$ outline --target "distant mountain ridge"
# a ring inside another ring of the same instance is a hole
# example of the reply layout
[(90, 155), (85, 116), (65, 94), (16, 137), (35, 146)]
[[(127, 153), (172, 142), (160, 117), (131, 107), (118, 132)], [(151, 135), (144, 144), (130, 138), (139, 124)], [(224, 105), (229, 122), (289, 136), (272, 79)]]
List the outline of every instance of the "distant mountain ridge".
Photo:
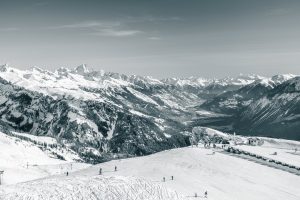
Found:
[[(90, 162), (99, 162), (109, 159), (116, 154), (120, 156), (127, 156), (143, 155), (175, 147), (185, 146), (189, 144), (189, 136), (193, 127), (201, 125), (224, 131), (235, 132), (241, 134), (266, 135), (265, 130), (274, 123), (275, 117), (278, 127), (283, 122), (290, 125), (284, 126), (289, 133), (285, 135), (285, 129), (274, 130), (274, 136), (292, 139), (300, 139), (298, 134), (292, 133), (292, 129), (298, 127), (299, 103), (298, 78), (294, 75), (280, 75), (269, 78), (262, 77), (257, 75), (241, 76), (236, 78), (214, 79), (207, 79), (190, 77), (185, 79), (173, 78), (159, 80), (151, 77), (131, 76), (116, 73), (90, 70), (86, 65), (81, 65), (73, 69), (60, 68), (53, 72), (34, 67), (29, 70), (20, 70), (3, 64), (0, 68), (0, 123), (7, 129), (37, 135), (45, 135), (55, 138), (60, 143), (69, 147), (80, 155), (84, 159)], [(270, 107), (262, 106), (263, 99), (268, 99)], [(286, 98), (287, 114), (281, 101)], [(270, 119), (262, 118), (264, 112), (268, 112)], [(292, 92), (295, 98), (289, 97)]]

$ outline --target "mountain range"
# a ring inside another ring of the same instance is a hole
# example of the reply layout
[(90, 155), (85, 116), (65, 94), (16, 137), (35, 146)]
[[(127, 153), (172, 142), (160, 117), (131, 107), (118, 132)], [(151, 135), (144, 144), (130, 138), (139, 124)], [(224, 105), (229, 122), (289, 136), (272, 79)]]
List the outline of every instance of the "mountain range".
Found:
[(89, 162), (101, 162), (112, 158), (116, 156), (123, 157), (144, 155), (167, 149), (190, 145), (189, 137), (193, 128), (197, 126), (204, 126), (231, 133), (243, 135), (255, 135), (300, 140), (300, 77), (295, 75), (279, 75), (268, 78), (256, 75), (241, 75), (235, 78), (209, 79), (195, 77), (185, 78), (169, 78), (160, 80), (150, 77), (132, 76), (109, 72), (89, 70), (86, 65), (81, 65), (73, 69), (59, 68), (53, 72), (38, 68), (33, 68), (29, 70), (20, 70), (3, 64), (0, 68), (0, 127), (3, 132), (16, 132), (55, 138), (60, 144), (69, 148), (78, 153), (81, 158)]

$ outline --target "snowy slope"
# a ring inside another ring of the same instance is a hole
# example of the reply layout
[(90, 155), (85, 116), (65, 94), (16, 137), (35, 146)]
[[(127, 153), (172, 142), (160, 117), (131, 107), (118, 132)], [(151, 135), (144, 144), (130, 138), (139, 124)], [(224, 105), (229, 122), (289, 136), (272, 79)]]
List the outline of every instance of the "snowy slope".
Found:
[(24, 183), (18, 184), (13, 187), (4, 187), (1, 191), (0, 187), (0, 200), (33, 200), (37, 199), (42, 200), (48, 200), (52, 199), (59, 200), (135, 200), (180, 200), (176, 192), (166, 189), (163, 185), (144, 180), (131, 177), (111, 176), (113, 177), (90, 176), (81, 176), (76, 178), (76, 182), (73, 177), (67, 178), (63, 177), (46, 179), (34, 182)]
[[(262, 137), (261, 139), (264, 141), (263, 145), (259, 146), (250, 146), (244, 145), (236, 146), (235, 148), (239, 149), (262, 156), (266, 158), (272, 159), (285, 163), (299, 167), (300, 167), (300, 142), (287, 140), (266, 138)], [(278, 154), (274, 155), (274, 153), (275, 152)]]
[[(180, 194), (187, 196), (192, 195), (196, 192), (201, 195), (207, 190), (209, 194), (209, 199), (216, 199), (220, 200), (225, 199), (252, 199), (300, 199), (300, 192), (298, 189), (300, 182), (300, 177), (271, 168), (247, 161), (232, 157), (219, 153), (211, 155), (212, 150), (199, 148), (182, 148), (163, 152), (156, 154), (150, 156), (119, 161), (113, 161), (99, 165), (98, 167), (91, 167), (96, 171), (100, 166), (105, 170), (111, 170), (115, 164), (120, 169), (116, 174), (124, 175), (128, 174), (139, 177), (143, 177), (155, 181), (161, 181), (163, 176), (167, 178), (166, 186), (175, 190)], [(171, 181), (169, 177), (173, 175), (176, 181)], [(88, 169), (86, 173), (91, 173)]]
[(19, 139), (14, 137), (8, 136), (0, 132), (0, 170), (4, 170), (4, 178), (2, 184), (12, 184), (36, 179), (49, 176), (50, 175), (63, 173), (67, 171), (72, 171), (81, 169), (90, 165), (82, 163), (78, 163), (71, 161), (64, 161), (57, 159), (53, 158), (35, 145), (31, 142), (23, 141)]
[[(75, 198), (73, 194), (69, 199), (95, 199), (95, 196), (103, 197), (103, 195), (107, 195), (105, 199), (121, 199), (133, 199), (131, 198), (118, 198), (113, 194), (111, 190), (120, 195), (124, 195), (124, 190), (118, 187), (123, 184), (122, 188), (127, 187), (130, 194), (133, 189), (141, 191), (140, 184), (136, 185), (137, 182), (141, 181), (159, 188), (165, 187), (176, 192), (180, 196), (186, 199), (191, 199), (196, 192), (199, 197), (203, 197), (204, 192), (208, 190), (208, 199), (217, 200), (264, 200), (268, 199), (277, 200), (298, 200), (300, 197), (299, 184), (300, 186), (300, 177), (286, 172), (225, 154), (217, 152), (213, 155), (211, 149), (197, 148), (186, 147), (162, 152), (147, 156), (128, 159), (117, 160), (104, 163), (73, 173), (68, 177), (64, 176), (57, 176), (47, 179), (30, 182), (26, 184), (6, 186), (1, 188), (0, 193), (4, 199), (20, 199), (26, 194), (26, 200), (37, 196), (41, 199), (46, 199), (51, 195), (56, 195), (62, 199), (73, 192), (79, 195)], [(103, 175), (97, 175), (100, 167), (103, 169)], [(116, 165), (118, 168), (117, 172), (113, 172)], [(146, 186), (142, 192), (149, 191)], [(162, 182), (163, 177), (166, 177), (166, 182)], [(174, 176), (173, 182), (170, 176)], [(106, 185), (102, 185), (104, 180)]]

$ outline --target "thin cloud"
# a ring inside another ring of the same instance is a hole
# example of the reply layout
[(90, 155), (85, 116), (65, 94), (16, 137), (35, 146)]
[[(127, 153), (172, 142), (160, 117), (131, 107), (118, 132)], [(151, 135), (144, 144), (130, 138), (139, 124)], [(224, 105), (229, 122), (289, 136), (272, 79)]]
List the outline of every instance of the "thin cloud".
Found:
[(108, 29), (102, 29), (97, 32), (91, 33), (91, 35), (102, 36), (120, 37), (132, 36), (137, 35), (142, 33), (142, 31), (138, 30), (124, 30)]
[(183, 21), (183, 18), (177, 17), (176, 16), (170, 17), (161, 17), (153, 16), (149, 15), (149, 16), (138, 17), (134, 17), (130, 16), (124, 17), (124, 19), (123, 20), (128, 23), (132, 23), (149, 22), (158, 22), (163, 21), (161, 22), (166, 21)]
[(89, 32), (88, 35), (103, 36), (120, 37), (133, 36), (141, 33), (144, 31), (132, 29), (125, 29), (124, 23), (118, 22), (113, 22), (93, 21), (87, 21), (85, 22), (71, 24), (67, 24), (58, 26), (46, 27), (49, 29), (76, 29), (85, 30)]
[(149, 40), (161, 40), (161, 38), (160, 37), (152, 36), (153, 37), (148, 37)]
[[(88, 35), (105, 36), (118, 37), (122, 37), (138, 35), (139, 34), (144, 33), (144, 31), (130, 28), (132, 26), (137, 26), (138, 23), (152, 23), (160, 21), (177, 21), (182, 20), (181, 18), (177, 17), (157, 17), (151, 16), (135, 17), (127, 16), (118, 21), (101, 21), (97, 20), (80, 22), (80, 23), (67, 24), (56, 26), (46, 27), (46, 29), (76, 29), (84, 31), (88, 31)], [(154, 40), (158, 40), (161, 38), (157, 37), (150, 37), (147, 39)]]
[(183, 21), (183, 19), (179, 17), (174, 17), (176, 16), (172, 17), (158, 17), (148, 16), (150, 17), (146, 18), (146, 20), (151, 21)]
[(119, 22), (109, 22), (91, 21), (88, 21), (79, 23), (72, 24), (68, 24), (57, 26), (46, 27), (49, 29), (77, 29), (100, 28), (106, 28), (119, 26), (122, 24)]

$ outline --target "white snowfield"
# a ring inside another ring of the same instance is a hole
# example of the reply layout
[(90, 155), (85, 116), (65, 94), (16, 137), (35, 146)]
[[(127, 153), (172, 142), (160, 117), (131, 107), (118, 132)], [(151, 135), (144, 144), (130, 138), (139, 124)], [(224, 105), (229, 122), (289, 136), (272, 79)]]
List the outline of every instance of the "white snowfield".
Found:
[[(80, 169), (85, 168), (90, 165), (82, 163), (78, 163), (70, 161), (64, 161), (57, 159), (52, 158), (47, 154), (39, 148), (35, 146), (30, 142), (20, 140), (17, 138), (5, 135), (5, 134), (0, 132), (0, 170), (4, 170), (2, 182), (3, 185), (15, 184), (15, 183), (27, 181), (45, 177), (56, 174), (62, 174), (68, 171), (74, 171)], [(45, 140), (45, 137), (42, 137), (43, 141)]]
[[(264, 144), (261, 146), (252, 146), (244, 145), (236, 146), (234, 147), (251, 153), (252, 153), (271, 159), (272, 159), (288, 164), (293, 165), (297, 167), (300, 167), (300, 142), (287, 140), (280, 139), (262, 138), (264, 137), (260, 138), (264, 140)], [(276, 155), (273, 154), (276, 152)]]
[(170, 191), (160, 184), (156, 184), (145, 180), (135, 178), (115, 176), (107, 177), (109, 176), (78, 176), (76, 177), (71, 177), (67, 178), (63, 177), (55, 178), (50, 178), (32, 182), (18, 184), (13, 187), (7, 187), (2, 190), (2, 192), (0, 187), (0, 199), (3, 200), (47, 200), (113, 200), (179, 200), (177, 193), (173, 191)]
[[(300, 200), (300, 176), (232, 156), (217, 152), (213, 154), (211, 149), (186, 147), (170, 150), (158, 153), (148, 156), (112, 161), (93, 166), (76, 172), (70, 173), (68, 177), (64, 175), (58, 175), (39, 180), (0, 187), (0, 194), (1, 200), (8, 200), (59, 199), (68, 199), (72, 200), (85, 199), (121, 200), (126, 199), (195, 199), (195, 192), (199, 199), (204, 198), (204, 192), (208, 191), (208, 199), (217, 200)], [(98, 175), (100, 167), (102, 170), (102, 175)], [(113, 170), (117, 165), (117, 171)], [(171, 176), (174, 176), (174, 180), (171, 180)], [(162, 181), (165, 176), (165, 182)]]

